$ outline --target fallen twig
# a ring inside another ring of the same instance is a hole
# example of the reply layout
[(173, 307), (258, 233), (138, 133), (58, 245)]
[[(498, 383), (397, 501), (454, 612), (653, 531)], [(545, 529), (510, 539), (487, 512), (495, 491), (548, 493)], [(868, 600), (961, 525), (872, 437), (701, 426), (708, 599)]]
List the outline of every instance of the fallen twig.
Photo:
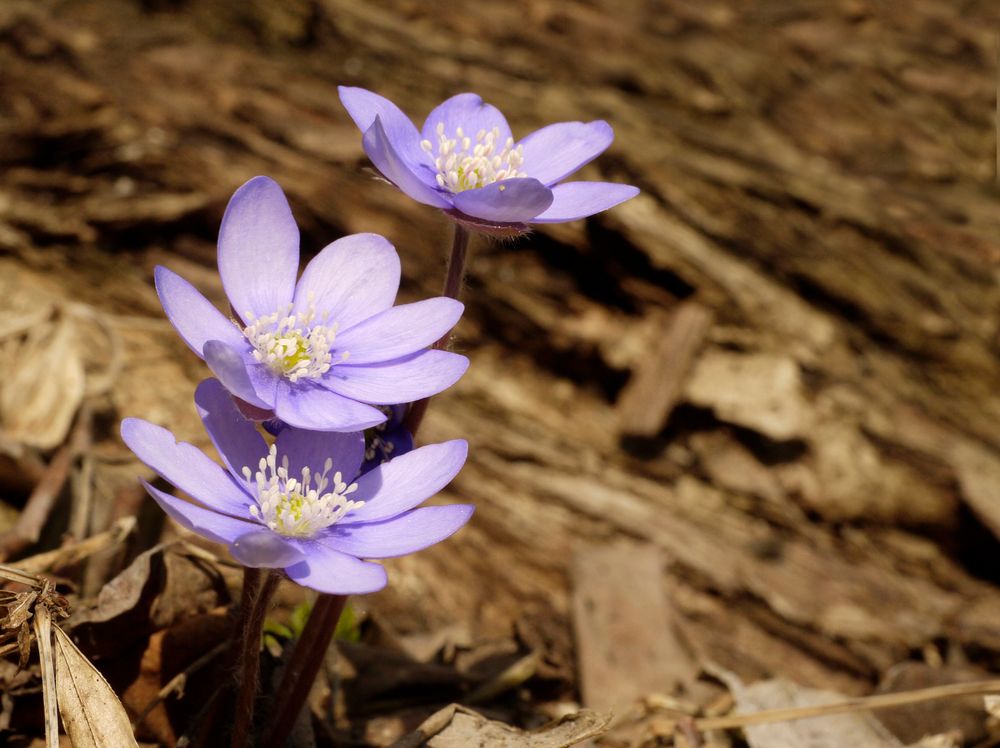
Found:
[(133, 731), (147, 718), (152, 711), (170, 695), (175, 692), (182, 694), (188, 677), (204, 667), (229, 648), (230, 644), (226, 641), (219, 644), (197, 659), (181, 672), (176, 675), (161, 688), (155, 696), (132, 722)]
[(88, 448), (90, 443), (91, 420), (89, 410), (85, 407), (78, 412), (76, 425), (69, 439), (56, 453), (45, 469), (41, 478), (32, 492), (13, 529), (0, 536), (0, 560), (5, 560), (38, 541), (54, 505), (66, 482), (74, 459)]

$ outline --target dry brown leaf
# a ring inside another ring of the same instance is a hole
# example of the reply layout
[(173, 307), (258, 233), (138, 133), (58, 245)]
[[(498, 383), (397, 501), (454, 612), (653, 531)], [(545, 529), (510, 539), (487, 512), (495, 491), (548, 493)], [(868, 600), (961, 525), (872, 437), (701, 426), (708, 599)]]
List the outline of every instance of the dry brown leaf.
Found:
[(68, 636), (58, 627), (54, 627), (55, 639), (56, 686), (59, 710), (67, 733), (76, 748), (97, 748), (137, 746), (127, 714), (110, 686), (101, 674), (77, 648)]
[[(867, 711), (745, 727), (747, 743), (753, 748), (800, 748), (805, 745), (814, 748), (856, 748), (861, 745), (870, 748), (902, 748), (902, 744)], [(749, 686), (744, 686), (733, 676), (725, 679), (737, 702), (737, 713), (749, 713), (778, 708), (815, 706), (843, 700), (843, 696), (833, 692), (806, 688), (785, 679), (759, 681)]]
[(31, 617), (35, 602), (39, 595), (37, 591), (31, 591), (16, 595), (16, 602), (7, 608), (7, 615), (0, 619), (0, 629), (16, 629), (28, 621)]
[(394, 744), (393, 748), (417, 748), (422, 745), (431, 748), (465, 748), (469, 746), (489, 746), (493, 748), (568, 748), (605, 733), (611, 716), (588, 710), (582, 710), (538, 730), (528, 732), (486, 718), (474, 711), (457, 705), (452, 705), (439, 711), (426, 720), (417, 730)]
[(1000, 695), (992, 694), (984, 696), (984, 706), (988, 714), (993, 717), (1000, 718)]
[(64, 441), (84, 394), (85, 376), (84, 367), (77, 348), (77, 330), (74, 321), (68, 315), (61, 315), (30, 329), (23, 338), (6, 340), (0, 350), (0, 358), (8, 374), (0, 392), (0, 425), (8, 437), (15, 442), (43, 449), (53, 448)]

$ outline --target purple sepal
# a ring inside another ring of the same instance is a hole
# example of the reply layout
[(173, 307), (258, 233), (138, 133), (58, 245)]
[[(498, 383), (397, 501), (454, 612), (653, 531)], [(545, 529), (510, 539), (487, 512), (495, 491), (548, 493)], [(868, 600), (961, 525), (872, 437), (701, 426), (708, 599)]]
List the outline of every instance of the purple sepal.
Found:
[(395, 405), (381, 408), (390, 416), (387, 421), (372, 428), (366, 434), (366, 447), (365, 458), (360, 470), (361, 475), (396, 457), (408, 453), (413, 449), (413, 437), (403, 424), (408, 409), (408, 405)]
[(271, 418), (261, 422), (262, 427), (271, 435), (277, 437), (284, 429), (289, 428), (289, 425), (277, 418)]

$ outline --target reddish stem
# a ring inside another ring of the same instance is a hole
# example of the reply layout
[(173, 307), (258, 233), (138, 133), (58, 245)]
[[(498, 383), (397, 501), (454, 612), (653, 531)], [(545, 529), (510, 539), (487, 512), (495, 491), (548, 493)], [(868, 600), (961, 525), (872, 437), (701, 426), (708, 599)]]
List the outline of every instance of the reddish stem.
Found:
[[(312, 612), (293, 650), (283, 675), (272, 707), (271, 730), (263, 744), (267, 748), (280, 748), (288, 738), (300, 713), (332, 640), (338, 621), (346, 603), (347, 596), (321, 594), (317, 599)], [(442, 295), (456, 299), (460, 297), (471, 235), (468, 229), (455, 222), (452, 246), (448, 261)], [(430, 398), (426, 398), (412, 404), (403, 423), (414, 437), (426, 412)], [(432, 346), (437, 349), (445, 348), (449, 338), (448, 333)]]
[(261, 586), (256, 583), (261, 574), (259, 569), (246, 568), (244, 579), (243, 616), (241, 636), (241, 654), (240, 669), (242, 677), (236, 705), (235, 719), (231, 740), (232, 748), (244, 748), (249, 744), (248, 739), (253, 720), (259, 677), (259, 670), (261, 638), (268, 605), (281, 580), (280, 574), (270, 570)]
[(294, 648), (284, 671), (271, 711), (271, 729), (263, 744), (267, 748), (280, 748), (288, 738), (303, 707), (332, 640), (338, 621), (347, 601), (347, 596), (321, 594), (317, 599), (309, 618)]
[[(471, 236), (469, 230), (456, 222), (452, 246), (448, 261), (442, 295), (450, 298), (459, 299), (461, 293)], [(430, 401), (430, 397), (415, 402), (411, 405), (403, 424), (411, 434), (415, 435), (421, 424)], [(451, 333), (447, 333), (432, 346), (436, 349), (444, 349), (447, 345)]]

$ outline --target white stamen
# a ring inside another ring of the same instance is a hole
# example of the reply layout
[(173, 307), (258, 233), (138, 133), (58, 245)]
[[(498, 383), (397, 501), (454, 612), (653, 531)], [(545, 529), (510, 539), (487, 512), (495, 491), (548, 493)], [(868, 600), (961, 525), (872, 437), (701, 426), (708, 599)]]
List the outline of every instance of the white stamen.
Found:
[(364, 501), (351, 500), (347, 497), (358, 489), (356, 482), (348, 485), (339, 471), (328, 477), (332, 467), (332, 460), (328, 458), (324, 464), (322, 473), (312, 472), (309, 467), (302, 468), (301, 477), (290, 477), (287, 455), (278, 462), (276, 445), (271, 445), (267, 458), (262, 458), (255, 473), (247, 466), (240, 471), (250, 482), (252, 473), (257, 495), (257, 504), (248, 506), (250, 515), (281, 535), (292, 537), (312, 537), (318, 532), (336, 523), (347, 513), (364, 505)]
[[(477, 133), (474, 140), (467, 136), (461, 127), (456, 128), (453, 139), (447, 136), (443, 122), (439, 122), (435, 129), (438, 138), (437, 151), (434, 164), (437, 171), (436, 180), (439, 186), (454, 193), (482, 187), (504, 179), (528, 177), (519, 167), (523, 164), (523, 146), (514, 146), (513, 138), (507, 137), (502, 149), (499, 144), (500, 130), (496, 127), (489, 131), (482, 129)], [(423, 150), (433, 155), (433, 144), (427, 139), (420, 143)]]
[[(338, 323), (328, 324), (324, 316), (317, 321), (315, 304), (310, 301), (306, 311), (292, 314), (292, 305), (261, 318), (254, 318), (252, 314), (245, 315), (250, 322), (242, 332), (254, 348), (253, 355), (255, 360), (266, 365), (273, 371), (295, 382), (302, 378), (319, 378), (335, 364), (331, 351), (338, 328)], [(346, 360), (349, 354), (343, 351), (341, 361)]]

